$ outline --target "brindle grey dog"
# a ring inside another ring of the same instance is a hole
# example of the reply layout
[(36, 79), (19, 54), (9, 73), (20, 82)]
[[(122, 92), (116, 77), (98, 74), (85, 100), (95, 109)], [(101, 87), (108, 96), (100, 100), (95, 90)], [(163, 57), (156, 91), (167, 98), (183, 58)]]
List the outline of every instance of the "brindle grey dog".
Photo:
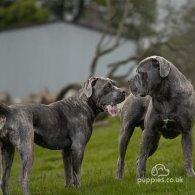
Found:
[(82, 90), (78, 94), (73, 97), (47, 105), (29, 105), (25, 104), (17, 105), (13, 105), (8, 107), (4, 105), (0, 105), (0, 138), (2, 145), (2, 177), (1, 186), (3, 194), (8, 194), (8, 180), (14, 155), (14, 147), (18, 150), (20, 154), (22, 166), (21, 179), (22, 190), (25, 195), (29, 194), (28, 187), (28, 178), (33, 161), (33, 148), (34, 142), (43, 147), (55, 150), (62, 150), (66, 181), (66, 185), (69, 187), (72, 185), (78, 187), (79, 185), (81, 164), (82, 162), (85, 147), (92, 133), (92, 126), (97, 114), (104, 111), (114, 115), (119, 111), (116, 105), (125, 99), (125, 92), (121, 89), (117, 88), (114, 82), (108, 78), (96, 77), (88, 80), (84, 85)]
[(153, 154), (156, 150), (161, 136), (172, 139), (181, 134), (182, 136), (182, 143), (185, 162), (186, 172), (188, 176), (195, 176), (192, 161), (192, 137), (191, 132), (193, 123), (194, 111), (194, 103), (195, 97), (193, 88), (190, 82), (186, 78), (173, 64), (162, 57), (158, 56), (152, 56), (141, 61), (137, 69), (136, 74), (129, 82), (131, 92), (133, 93), (126, 100), (122, 109), (121, 117), (122, 125), (119, 147), (119, 153), (120, 153), (118, 161), (117, 178), (122, 178), (123, 174), (125, 153), (126, 153), (127, 146), (130, 139), (136, 126), (140, 126), (144, 130), (142, 135), (140, 155), (137, 164), (137, 177), (142, 177), (145, 175), (146, 163), (147, 158)]

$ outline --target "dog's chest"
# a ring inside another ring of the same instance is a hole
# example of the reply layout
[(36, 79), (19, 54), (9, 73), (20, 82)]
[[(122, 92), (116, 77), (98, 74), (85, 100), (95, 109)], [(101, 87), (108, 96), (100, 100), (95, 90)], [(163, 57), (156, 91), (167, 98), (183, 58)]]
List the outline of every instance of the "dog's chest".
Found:
[(159, 123), (160, 127), (164, 129), (177, 128), (178, 124), (178, 122), (177, 113), (172, 111), (169, 109), (164, 109), (163, 111), (162, 109), (159, 115), (159, 121), (160, 121)]
[(170, 118), (164, 118), (163, 120), (163, 118), (159, 121), (158, 125), (157, 129), (158, 127), (158, 129), (161, 133), (164, 138), (167, 138), (172, 139), (176, 137), (181, 133), (179, 129), (180, 129), (178, 124), (179, 123), (175, 121), (177, 120)]
[(164, 115), (165, 119), (166, 118), (168, 117), (165, 117), (171, 114), (175, 114), (173, 113), (177, 112), (178, 104), (177, 104), (173, 101), (169, 100), (171, 101), (163, 101), (157, 104), (158, 109), (161, 114)]
[(153, 102), (153, 107), (154, 105), (155, 110), (158, 114), (160, 118), (160, 120), (164, 123), (162, 124), (167, 125), (169, 123), (173, 123), (176, 119), (178, 115), (179, 110), (178, 109), (178, 103), (177, 103), (173, 100), (169, 100), (171, 101), (161, 101)]
[(163, 120), (163, 117), (160, 121), (160, 124), (161, 128), (166, 129), (173, 128), (177, 127), (177, 124), (175, 120), (170, 118), (164, 118)]
[(178, 109), (177, 105), (172, 103), (173, 102), (164, 102), (160, 104), (159, 103), (158, 110), (158, 117), (159, 115), (158, 124), (158, 128), (162, 134), (164, 138), (173, 138), (177, 136), (180, 132), (179, 129), (180, 123), (179, 125), (178, 113)]

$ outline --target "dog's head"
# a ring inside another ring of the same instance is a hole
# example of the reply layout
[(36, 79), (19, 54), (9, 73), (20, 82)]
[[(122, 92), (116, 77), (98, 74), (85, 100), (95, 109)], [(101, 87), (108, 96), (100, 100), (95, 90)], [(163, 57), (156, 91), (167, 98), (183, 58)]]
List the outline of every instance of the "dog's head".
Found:
[(144, 97), (144, 96), (148, 95), (152, 95), (154, 91), (160, 87), (162, 80), (166, 80), (169, 75), (171, 68), (171, 63), (164, 58), (159, 56), (152, 56), (150, 57), (149, 57), (140, 62), (138, 67), (136, 71), (136, 75), (129, 81), (129, 84), (131, 92), (135, 95)]
[(118, 107), (117, 109), (117, 104), (121, 103), (125, 98), (125, 91), (121, 89), (116, 86), (114, 81), (108, 78), (98, 77), (92, 77), (85, 82), (83, 86), (83, 92), (89, 100), (89, 97), (96, 105), (101, 111), (107, 112), (113, 116), (117, 115), (117, 114), (119, 111)]

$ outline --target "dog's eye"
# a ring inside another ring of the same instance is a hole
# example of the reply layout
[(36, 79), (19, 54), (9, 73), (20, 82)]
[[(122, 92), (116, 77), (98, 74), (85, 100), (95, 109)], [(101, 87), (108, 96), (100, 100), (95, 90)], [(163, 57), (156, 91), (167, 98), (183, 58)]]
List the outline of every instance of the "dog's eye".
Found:
[(114, 82), (111, 83), (113, 84), (111, 85), (116, 86), (116, 83)]
[(109, 84), (104, 88), (107, 89), (111, 89), (111, 84)]
[(159, 67), (159, 63), (158, 60), (154, 59), (152, 59), (152, 63), (153, 67), (158, 68)]
[(111, 84), (109, 84), (108, 83), (107, 88), (111, 88)]
[(143, 80), (147, 79), (147, 73), (145, 72), (140, 72), (141, 76), (141, 77)]

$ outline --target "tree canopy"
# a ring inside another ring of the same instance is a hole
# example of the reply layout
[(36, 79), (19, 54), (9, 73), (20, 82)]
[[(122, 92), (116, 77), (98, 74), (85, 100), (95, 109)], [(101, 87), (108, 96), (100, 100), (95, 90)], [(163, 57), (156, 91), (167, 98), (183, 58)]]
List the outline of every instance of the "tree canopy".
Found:
[(1, 7), (0, 8), (0, 29), (8, 28), (13, 27), (26, 25), (31, 24), (38, 23), (42, 22), (47, 21), (49, 14), (47, 9), (45, 8), (41, 8), (36, 6), (36, 1), (34, 0), (22, 0), (11, 3), (9, 5), (3, 6), (2, 7), (3, 1), (1, 0), (0, 3)]

